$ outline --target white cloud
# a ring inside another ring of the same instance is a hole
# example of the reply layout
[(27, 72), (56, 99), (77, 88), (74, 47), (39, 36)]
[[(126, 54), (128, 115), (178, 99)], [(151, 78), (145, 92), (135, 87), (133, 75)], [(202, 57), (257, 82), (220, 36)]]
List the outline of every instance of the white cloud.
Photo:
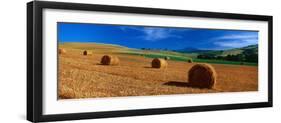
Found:
[(164, 39), (171, 37), (174, 37), (179, 38), (181, 37), (173, 34), (171, 33), (173, 32), (168, 29), (158, 28), (145, 27), (143, 30), (143, 31), (145, 35), (142, 37), (146, 40), (153, 41)]
[(214, 44), (220, 47), (227, 48), (237, 48), (246, 46), (251, 45), (257, 44), (258, 42), (258, 34), (256, 33), (247, 33), (243, 34), (236, 34), (226, 35), (213, 39)]
[(143, 33), (144, 34), (139, 37), (142, 38), (145, 40), (152, 41), (156, 41), (172, 37), (177, 38), (183, 38), (179, 35), (174, 34), (177, 32), (183, 31), (187, 31), (189, 29), (172, 29), (166, 28), (150, 27), (140, 27), (142, 28), (138, 27), (120, 27), (121, 30), (126, 31), (132, 29), (130, 30), (135, 30), (139, 31)]
[(230, 35), (226, 35), (216, 38), (217, 39), (221, 39), (219, 40), (226, 39), (257, 39), (258, 38), (256, 34), (247, 34), (249, 35), (245, 34), (241, 35), (236, 34), (232, 34)]
[(118, 28), (122, 30), (123, 31), (134, 30), (138, 30), (140, 29), (136, 27), (126, 26), (121, 26)]

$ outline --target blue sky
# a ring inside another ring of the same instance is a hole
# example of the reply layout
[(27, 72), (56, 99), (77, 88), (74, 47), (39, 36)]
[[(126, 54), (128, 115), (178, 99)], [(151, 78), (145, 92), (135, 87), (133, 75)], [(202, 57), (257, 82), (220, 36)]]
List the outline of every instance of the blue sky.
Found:
[(222, 50), (227, 49), (238, 48), (254, 44), (258, 44), (258, 31), (224, 30), (206, 29), (184, 28), (162, 27), (135, 26), (115, 25), (93, 24), (71, 23), (58, 23), (58, 42), (90, 42), (111, 44), (115, 44), (125, 46), (132, 48), (148, 48), (176, 50), (187, 48), (192, 48), (212, 50)]

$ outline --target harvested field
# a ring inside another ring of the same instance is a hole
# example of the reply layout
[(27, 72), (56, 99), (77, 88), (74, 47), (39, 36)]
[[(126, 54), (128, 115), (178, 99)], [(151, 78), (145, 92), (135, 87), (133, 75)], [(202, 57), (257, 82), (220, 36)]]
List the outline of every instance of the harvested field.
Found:
[[(125, 54), (130, 51), (129, 49), (120, 47), (103, 45), (91, 45), (81, 44), (71, 45), (61, 44), (59, 47), (67, 50), (67, 54), (59, 55), (59, 64), (58, 62), (59, 70), (58, 92), (59, 99), (87, 98), (106, 97), (133, 96), (163, 95), (174, 94), (208, 93), (223, 92), (258, 91), (258, 67), (256, 66), (237, 65), (217, 64), (211, 64), (215, 69), (217, 73), (216, 88), (214, 89), (204, 89), (189, 87), (187, 83), (188, 78), (187, 74), (189, 70), (195, 63), (182, 62), (180, 61), (167, 60), (168, 65), (166, 69), (156, 69), (151, 67), (152, 58), (143, 57), (145, 56)], [(102, 56), (106, 54), (113, 55), (118, 57), (120, 61), (118, 66), (108, 66), (100, 64)], [(89, 50), (94, 49), (92, 55), (85, 57), (81, 54), (83, 48)]]

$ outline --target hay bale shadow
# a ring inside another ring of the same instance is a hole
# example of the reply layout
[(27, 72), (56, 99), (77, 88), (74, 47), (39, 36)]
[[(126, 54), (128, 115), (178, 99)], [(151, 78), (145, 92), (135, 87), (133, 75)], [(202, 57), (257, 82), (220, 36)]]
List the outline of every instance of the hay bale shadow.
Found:
[[(142, 68), (151, 69), (162, 70), (158, 68), (154, 68), (149, 66), (145, 66)], [(163, 68), (165, 69), (161, 69), (164, 70), (168, 68)]]
[(144, 68), (154, 70), (164, 70), (162, 69), (150, 67), (144, 66), (146, 67), (142, 67)]
[(97, 63), (93, 65), (103, 66), (106, 66), (111, 67), (116, 65), (105, 65), (101, 63)]
[(186, 82), (170, 81), (163, 84), (164, 85), (172, 86), (181, 87), (189, 87), (190, 85)]
[(183, 87), (187, 87), (201, 89), (208, 89), (206, 88), (194, 86), (187, 82), (172, 81), (169, 81), (163, 84), (164, 85), (170, 86)]

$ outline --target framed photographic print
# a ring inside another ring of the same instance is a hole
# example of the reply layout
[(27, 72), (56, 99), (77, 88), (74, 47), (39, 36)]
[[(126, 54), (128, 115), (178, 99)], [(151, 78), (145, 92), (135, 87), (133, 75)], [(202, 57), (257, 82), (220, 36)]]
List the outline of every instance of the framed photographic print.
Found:
[(27, 120), (35, 122), (69, 120), (146, 115), (191, 112), (264, 107), (272, 107), (272, 16), (223, 13), (148, 8), (117, 6), (38, 1), (27, 3)]

